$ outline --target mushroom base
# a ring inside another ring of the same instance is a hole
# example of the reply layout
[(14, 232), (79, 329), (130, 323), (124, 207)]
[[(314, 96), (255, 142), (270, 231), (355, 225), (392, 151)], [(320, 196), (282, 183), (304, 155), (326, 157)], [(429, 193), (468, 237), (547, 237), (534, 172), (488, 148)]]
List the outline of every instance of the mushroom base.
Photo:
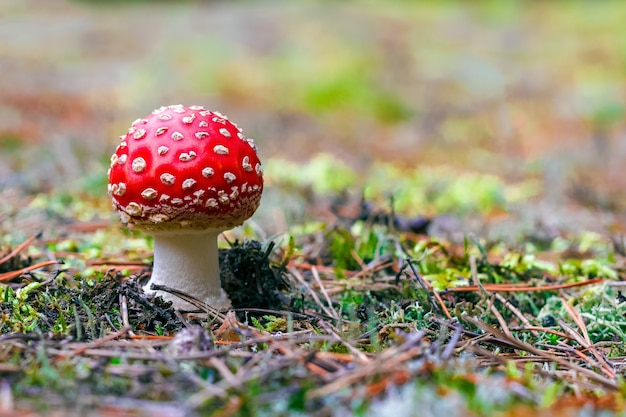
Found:
[[(152, 284), (164, 285), (192, 296), (218, 310), (230, 308), (231, 304), (228, 296), (221, 287), (217, 243), (217, 237), (221, 231), (211, 230), (202, 232), (168, 233), (153, 233), (154, 239), (154, 264), (151, 278), (144, 287), (144, 291), (148, 293), (156, 292), (150, 288)], [(162, 296), (165, 300), (173, 302), (174, 307), (189, 310), (197, 309), (197, 307), (172, 294), (162, 291), (156, 291), (157, 295)]]

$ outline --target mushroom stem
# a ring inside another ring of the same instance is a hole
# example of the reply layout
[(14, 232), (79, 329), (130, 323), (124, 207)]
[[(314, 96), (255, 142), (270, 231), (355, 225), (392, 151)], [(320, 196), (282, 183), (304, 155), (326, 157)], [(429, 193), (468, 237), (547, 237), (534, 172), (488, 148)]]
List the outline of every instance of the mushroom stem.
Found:
[[(231, 306), (228, 296), (221, 288), (217, 242), (217, 237), (221, 231), (210, 230), (201, 232), (171, 233), (154, 233), (154, 263), (151, 278), (144, 288), (145, 292), (154, 292), (149, 288), (153, 283), (167, 286), (188, 294), (217, 309), (225, 309)], [(196, 309), (193, 305), (170, 293), (158, 291), (158, 295), (162, 295), (164, 299), (173, 302), (174, 307), (182, 309)]]

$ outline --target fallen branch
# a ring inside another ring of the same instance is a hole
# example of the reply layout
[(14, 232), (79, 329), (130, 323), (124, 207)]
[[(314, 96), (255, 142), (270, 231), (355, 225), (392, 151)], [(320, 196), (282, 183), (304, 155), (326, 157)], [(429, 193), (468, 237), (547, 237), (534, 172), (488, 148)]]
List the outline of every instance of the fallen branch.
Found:
[[(570, 283), (559, 284), (544, 286), (530, 286), (524, 285), (524, 286), (513, 284), (483, 284), (483, 288), (487, 291), (492, 292), (521, 292), (544, 291), (553, 291), (557, 290), (590, 285), (599, 284), (605, 282), (606, 280), (601, 278), (597, 278), (592, 280)], [(475, 285), (469, 285), (467, 286), (455, 287), (449, 288), (441, 292), (475, 292), (479, 290), (479, 287)]]
[(4, 273), (0, 275), (0, 282), (8, 281), (12, 279), (16, 278), (28, 272), (52, 265), (55, 265), (59, 263), (58, 261), (47, 261), (39, 263), (18, 270)]
[(4, 257), (0, 258), (0, 265), (6, 262), (26, 248), (35, 240), (41, 237), (42, 233), (40, 232), (35, 235), (30, 237), (27, 239), (21, 244), (16, 247), (10, 252), (6, 255)]

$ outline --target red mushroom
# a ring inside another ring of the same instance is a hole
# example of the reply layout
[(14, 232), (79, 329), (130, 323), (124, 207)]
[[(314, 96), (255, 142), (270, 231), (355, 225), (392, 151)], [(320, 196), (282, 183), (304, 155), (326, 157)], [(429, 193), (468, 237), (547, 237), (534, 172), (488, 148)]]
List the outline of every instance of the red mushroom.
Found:
[[(108, 191), (124, 225), (154, 235), (154, 265), (151, 278), (144, 289), (149, 292), (151, 284), (162, 284), (197, 297), (216, 309), (230, 308), (230, 301), (220, 285), (217, 240), (218, 233), (240, 225), (254, 213), (259, 205), (263, 188), (263, 173), (253, 140), (245, 137), (240, 129), (219, 112), (209, 111), (200, 106), (173, 105), (159, 108), (145, 118), (136, 120), (126, 134), (120, 137), (120, 143), (111, 158)], [(165, 299), (171, 300), (177, 308), (188, 308), (192, 306), (177, 297), (161, 292)]]

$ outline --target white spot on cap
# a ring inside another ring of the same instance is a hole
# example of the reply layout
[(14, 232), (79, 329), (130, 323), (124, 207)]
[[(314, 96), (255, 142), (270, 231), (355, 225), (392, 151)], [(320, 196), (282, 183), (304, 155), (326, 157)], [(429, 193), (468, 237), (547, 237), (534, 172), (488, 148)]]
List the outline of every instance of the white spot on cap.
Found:
[(213, 176), (214, 174), (214, 169), (210, 167), (206, 167), (202, 170), (202, 174), (205, 178), (209, 178)]
[(130, 202), (126, 207), (124, 211), (130, 215), (132, 216), (136, 216), (141, 215), (142, 211), (142, 210), (141, 206), (137, 203), (134, 202)]
[(163, 106), (159, 108), (152, 111), (152, 114), (158, 114), (163, 113), (166, 109), (166, 107), (163, 107)]
[(214, 198), (210, 198), (208, 199), (207, 200), (205, 206), (208, 207), (214, 208), (218, 206), (218, 203), (216, 199)]
[(260, 164), (258, 162), (255, 166), (255, 170), (258, 176), (262, 176), (263, 174), (263, 170)]
[(168, 127), (161, 127), (157, 129), (155, 133), (155, 136), (159, 136), (165, 133), (168, 129)]
[(190, 106), (189, 105), (189, 109), (194, 110), (203, 110), (205, 109), (204, 106), (194, 105)]
[(183, 162), (187, 162), (192, 160), (197, 156), (195, 152), (194, 151), (190, 151), (187, 153), (184, 152), (179, 155), (179, 160)]
[(117, 188), (114, 192), (115, 195), (120, 196), (120, 197), (124, 195), (126, 191), (126, 184), (122, 182), (121, 181), (118, 185), (117, 183)]
[(124, 224), (128, 223), (130, 221), (130, 217), (127, 213), (122, 211), (122, 212), (119, 213), (121, 222)]
[(192, 187), (197, 181), (191, 178), (188, 178), (183, 181), (182, 187), (185, 191), (186, 190)]
[(192, 113), (191, 115), (183, 117), (182, 120), (183, 123), (188, 124), (192, 124), (196, 116)]
[(159, 199), (160, 202), (166, 201), (170, 199), (170, 196), (166, 194), (162, 194), (160, 198)]
[(141, 194), (145, 199), (150, 200), (154, 199), (157, 195), (157, 191), (155, 189), (151, 188), (146, 188)]
[(177, 113), (183, 113), (186, 111), (184, 107), (185, 106), (178, 104), (180, 105), (172, 105), (168, 107), (174, 112)]
[(126, 141), (122, 141), (119, 145), (119, 148), (122, 149), (127, 147), (127, 143)]
[(169, 173), (164, 173), (160, 175), (160, 179), (163, 184), (168, 185), (173, 185), (175, 181), (175, 176)]
[(127, 154), (121, 154), (117, 160), (117, 164), (121, 165), (125, 163), (127, 159)]
[(238, 138), (242, 140), (243, 141), (247, 140), (246, 139), (245, 135), (243, 133), (239, 132), (237, 134)]
[(134, 133), (133, 135), (134, 139), (141, 139), (145, 137), (146, 135), (146, 130), (144, 129), (137, 129)]
[(213, 150), (214, 150), (215, 153), (221, 155), (228, 155), (229, 153), (229, 149), (222, 145), (216, 145)]
[(256, 154), (257, 152), (257, 148), (255, 143), (253, 139), (249, 138), (246, 140), (250, 146), (254, 151)]
[(172, 204), (176, 205), (180, 205), (184, 203), (183, 199), (179, 198), (173, 198), (171, 201)]
[(193, 191), (193, 195), (198, 199), (202, 197), (204, 195), (205, 191), (203, 190), (198, 190), (194, 192)]
[(117, 154), (115, 153), (111, 155), (110, 162), (110, 166), (112, 167), (117, 163), (119, 158)]
[(201, 127), (208, 127), (208, 123), (205, 121), (203, 120), (199, 122), (198, 126)]
[(222, 114), (218, 111), (213, 111), (213, 114), (217, 116), (226, 120), (228, 120), (228, 117)]
[(235, 200), (238, 196), (239, 194), (238, 187), (234, 186), (236, 187), (232, 187), (231, 190), (232, 190), (229, 196), (229, 197), (231, 200)]
[(206, 110), (202, 111), (200, 111), (199, 114), (204, 117), (208, 116), (210, 113), (210, 111)]
[(195, 133), (196, 138), (201, 139), (203, 139), (209, 136), (209, 133), (204, 131), (200, 131)]
[(183, 134), (177, 131), (176, 131), (172, 133), (171, 138), (176, 141), (182, 140), (184, 138)]
[(213, 117), (212, 120), (214, 122), (222, 124), (225, 124), (226, 120), (224, 118), (218, 117)]
[(160, 115), (159, 114), (159, 119), (162, 120), (170, 120), (174, 117), (170, 114), (168, 113), (164, 113)]
[(150, 221), (151, 221), (154, 223), (159, 223), (164, 222), (169, 220), (169, 216), (166, 215), (162, 213), (157, 213), (149, 216)]
[(229, 183), (230, 183), (236, 180), (236, 176), (232, 173), (231, 172), (227, 172), (223, 174), (225, 180)]
[(226, 137), (231, 137), (231, 133), (225, 128), (220, 128), (219, 130), (220, 134), (221, 134)]
[(218, 199), (221, 204), (227, 204), (231, 201), (230, 200), (227, 194), (223, 191), (219, 191), (218, 194)]
[(242, 161), (242, 167), (245, 171), (250, 172), (254, 171), (253, 170), (253, 168), (249, 161), (249, 157), (245, 155)]
[(169, 150), (169, 148), (165, 146), (160, 146), (157, 151), (159, 155), (162, 155), (166, 154)]
[(145, 159), (141, 157), (136, 157), (132, 162), (132, 170), (137, 173), (144, 171), (147, 165)]

